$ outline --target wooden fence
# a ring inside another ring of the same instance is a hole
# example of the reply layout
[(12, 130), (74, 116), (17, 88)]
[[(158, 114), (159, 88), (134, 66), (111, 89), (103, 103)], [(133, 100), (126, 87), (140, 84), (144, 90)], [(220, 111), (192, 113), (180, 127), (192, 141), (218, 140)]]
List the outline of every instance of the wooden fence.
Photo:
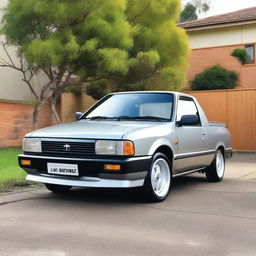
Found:
[(187, 93), (197, 98), (205, 112), (207, 116), (208, 120), (213, 121), (226, 123), (228, 128), (231, 132), (232, 136), (232, 145), (233, 149), (237, 150), (246, 151), (256, 151), (256, 89), (234, 89), (232, 90), (228, 90), (188, 92)]
[[(245, 151), (256, 151), (256, 89), (234, 89), (232, 90), (200, 91), (189, 91), (187, 93), (197, 98), (204, 110), (209, 121), (221, 122), (226, 123), (232, 134), (232, 146), (234, 150)], [(95, 101), (90, 97), (86, 95), (76, 96), (70, 93), (66, 93), (62, 95), (61, 110), (62, 121), (67, 122), (75, 119), (74, 111), (84, 111), (90, 107)]]
[(83, 112), (90, 108), (96, 101), (91, 97), (85, 94), (78, 95), (71, 93), (63, 93), (61, 97), (60, 106), (60, 114), (62, 122), (71, 122), (75, 121), (75, 112)]

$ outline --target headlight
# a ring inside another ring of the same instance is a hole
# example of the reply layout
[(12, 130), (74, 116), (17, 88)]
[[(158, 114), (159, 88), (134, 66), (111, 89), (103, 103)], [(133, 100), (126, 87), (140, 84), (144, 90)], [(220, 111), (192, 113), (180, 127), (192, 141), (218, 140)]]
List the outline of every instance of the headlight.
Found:
[(23, 151), (28, 152), (42, 152), (41, 141), (40, 139), (36, 138), (24, 138), (23, 141)]
[(95, 146), (95, 150), (96, 154), (101, 155), (134, 155), (135, 153), (135, 151), (133, 142), (129, 141), (119, 141), (101, 140), (97, 140)]

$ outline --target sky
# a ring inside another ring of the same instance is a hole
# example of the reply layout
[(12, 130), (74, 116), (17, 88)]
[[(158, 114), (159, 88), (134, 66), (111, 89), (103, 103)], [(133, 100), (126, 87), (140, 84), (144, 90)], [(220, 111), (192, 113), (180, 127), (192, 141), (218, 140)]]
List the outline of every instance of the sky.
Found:
[(211, 5), (210, 6), (210, 10), (205, 14), (199, 17), (201, 18), (216, 15), (230, 12), (238, 10), (256, 6), (256, 0), (210, 0)]
[[(256, 0), (207, 0), (211, 3), (210, 7), (211, 7), (209, 11), (205, 14), (202, 15), (198, 18), (201, 18), (216, 15), (229, 12), (235, 11), (237, 10), (246, 8), (256, 6)], [(6, 5), (8, 2), (8, 0), (0, 0), (0, 5), (1, 7)], [(185, 2), (193, 1), (191, 0), (182, 0), (183, 4)]]

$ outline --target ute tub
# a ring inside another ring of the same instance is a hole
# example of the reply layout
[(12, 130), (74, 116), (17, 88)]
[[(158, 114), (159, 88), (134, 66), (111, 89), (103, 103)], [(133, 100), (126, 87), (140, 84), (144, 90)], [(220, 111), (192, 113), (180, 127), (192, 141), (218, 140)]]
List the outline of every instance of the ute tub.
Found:
[(209, 124), (209, 126), (213, 126), (222, 127), (226, 127), (226, 124), (225, 123), (213, 122), (208, 122)]

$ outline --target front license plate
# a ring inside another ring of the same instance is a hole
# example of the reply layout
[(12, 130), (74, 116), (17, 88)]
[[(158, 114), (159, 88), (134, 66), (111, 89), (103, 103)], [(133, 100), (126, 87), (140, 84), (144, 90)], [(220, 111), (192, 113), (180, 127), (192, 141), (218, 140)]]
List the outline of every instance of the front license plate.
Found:
[(51, 163), (47, 163), (47, 170), (49, 174), (54, 174), (70, 176), (79, 176), (78, 167), (78, 165), (76, 164), (69, 164)]

